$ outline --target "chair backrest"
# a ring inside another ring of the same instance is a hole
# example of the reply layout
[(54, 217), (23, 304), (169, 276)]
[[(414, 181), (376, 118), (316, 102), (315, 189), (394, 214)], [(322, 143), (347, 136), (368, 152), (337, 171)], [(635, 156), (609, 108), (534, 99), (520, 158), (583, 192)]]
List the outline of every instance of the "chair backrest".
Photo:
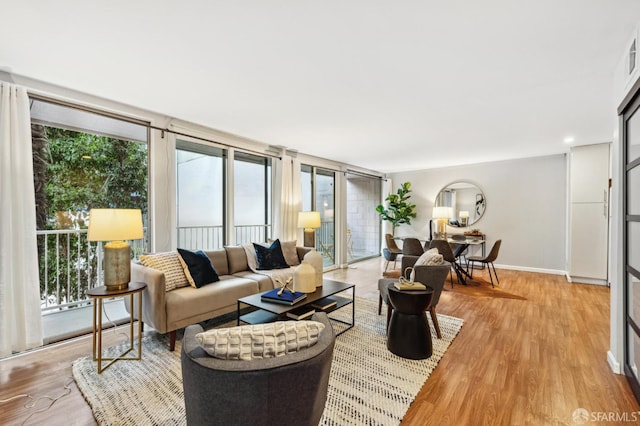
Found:
[(406, 238), (403, 240), (402, 253), (404, 255), (419, 256), (423, 254), (424, 252), (422, 245), (419, 239), (415, 238)]
[(450, 245), (449, 245), (448, 241), (444, 240), (432, 240), (429, 247), (432, 248), (437, 248), (438, 252), (442, 255), (444, 260), (448, 262), (455, 262), (456, 260)]
[(489, 254), (485, 259), (486, 262), (493, 262), (497, 259), (499, 251), (501, 244), (501, 240), (497, 240), (494, 244)]
[(397, 245), (394, 239), (392, 234), (385, 234), (385, 239), (387, 247), (391, 252), (397, 253), (401, 253), (402, 251)]
[(420, 265), (415, 267), (414, 266), (415, 276), (414, 280), (429, 286), (434, 290), (432, 299), (428, 309), (437, 305), (447, 277), (451, 268), (447, 265)]

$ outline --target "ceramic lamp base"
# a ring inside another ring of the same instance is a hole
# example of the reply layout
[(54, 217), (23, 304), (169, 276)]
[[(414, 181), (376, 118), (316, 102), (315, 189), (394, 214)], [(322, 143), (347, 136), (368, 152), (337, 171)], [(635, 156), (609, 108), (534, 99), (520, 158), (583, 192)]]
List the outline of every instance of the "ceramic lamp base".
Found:
[(315, 248), (315, 230), (313, 229), (305, 229), (304, 232), (303, 247), (308, 247)]
[(104, 284), (109, 291), (120, 290), (126, 289), (130, 280), (130, 263), (131, 261), (129, 244), (123, 241), (113, 241), (104, 245)]

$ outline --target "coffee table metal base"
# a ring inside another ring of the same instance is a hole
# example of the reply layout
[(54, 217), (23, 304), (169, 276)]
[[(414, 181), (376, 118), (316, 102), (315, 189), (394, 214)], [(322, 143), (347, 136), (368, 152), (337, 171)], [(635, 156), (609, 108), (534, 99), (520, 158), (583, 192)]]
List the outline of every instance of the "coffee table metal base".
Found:
[[(329, 314), (348, 305), (352, 305), (351, 321), (345, 321), (339, 318), (329, 317), (331, 321), (341, 323), (348, 326), (335, 334), (340, 335), (353, 327), (355, 323), (355, 285), (332, 280), (324, 279), (322, 287), (317, 288), (314, 293), (309, 293), (306, 299), (291, 306), (283, 305), (275, 303), (264, 302), (260, 299), (261, 294), (256, 294), (238, 299), (237, 304), (237, 326), (242, 322), (249, 324), (257, 324), (282, 320), (291, 320), (286, 315), (287, 312), (326, 297), (330, 297), (337, 301), (336, 305), (324, 311), (316, 310), (319, 312), (325, 312)], [(257, 308), (255, 311), (241, 315), (241, 305), (245, 305)], [(348, 290), (351, 289), (351, 298), (336, 295)]]

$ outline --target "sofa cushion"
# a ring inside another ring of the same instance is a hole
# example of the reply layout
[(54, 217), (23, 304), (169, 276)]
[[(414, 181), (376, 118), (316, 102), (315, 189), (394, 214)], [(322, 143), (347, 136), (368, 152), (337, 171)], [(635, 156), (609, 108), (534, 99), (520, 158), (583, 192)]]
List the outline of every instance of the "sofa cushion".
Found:
[(228, 274), (235, 274), (239, 272), (246, 271), (250, 269), (248, 263), (247, 256), (243, 247), (241, 246), (224, 246), (227, 253), (228, 267)]
[(257, 261), (257, 270), (267, 270), (288, 268), (289, 266), (286, 261), (282, 252), (280, 241), (277, 238), (270, 246), (266, 247), (260, 244), (253, 244), (256, 253)]
[(194, 336), (204, 350), (211, 356), (222, 359), (248, 360), (279, 357), (315, 345), (325, 325), (315, 321), (279, 321), (271, 323), (215, 329), (199, 333)]
[(228, 275), (220, 275), (220, 280), (214, 285), (208, 285), (197, 289), (189, 286), (166, 293), (166, 304), (167, 328), (174, 329), (201, 321), (202, 314), (216, 310), (236, 311), (237, 305), (237, 299), (258, 293), (258, 283), (252, 280)]
[(160, 253), (139, 255), (140, 262), (145, 266), (155, 269), (164, 273), (165, 277), (165, 290), (170, 291), (181, 287), (185, 287), (190, 285), (186, 277), (182, 266), (178, 258), (178, 252), (164, 252)]
[(205, 252), (210, 259), (213, 266), (219, 276), (225, 275), (229, 275), (227, 252), (225, 249), (218, 249), (214, 250), (205, 250)]
[(295, 266), (300, 265), (300, 260), (298, 256), (296, 245), (298, 240), (293, 240), (291, 241), (282, 241), (281, 246), (284, 257), (286, 261), (289, 266)]
[(182, 265), (186, 278), (192, 287), (199, 288), (207, 284), (213, 283), (219, 280), (218, 274), (213, 267), (209, 258), (203, 251), (199, 250), (194, 252), (184, 249), (178, 248), (179, 260)]

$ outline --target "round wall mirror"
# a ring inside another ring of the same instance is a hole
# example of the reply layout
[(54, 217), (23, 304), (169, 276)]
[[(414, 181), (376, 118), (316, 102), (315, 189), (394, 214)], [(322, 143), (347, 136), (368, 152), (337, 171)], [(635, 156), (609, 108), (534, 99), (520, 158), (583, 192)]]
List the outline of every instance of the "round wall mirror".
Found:
[(471, 226), (477, 222), (483, 215), (486, 207), (486, 199), (484, 194), (480, 188), (471, 182), (465, 181), (456, 181), (445, 186), (437, 195), (434, 206), (434, 212), (438, 207), (440, 212), (446, 212), (449, 226), (458, 227), (462, 228)]

